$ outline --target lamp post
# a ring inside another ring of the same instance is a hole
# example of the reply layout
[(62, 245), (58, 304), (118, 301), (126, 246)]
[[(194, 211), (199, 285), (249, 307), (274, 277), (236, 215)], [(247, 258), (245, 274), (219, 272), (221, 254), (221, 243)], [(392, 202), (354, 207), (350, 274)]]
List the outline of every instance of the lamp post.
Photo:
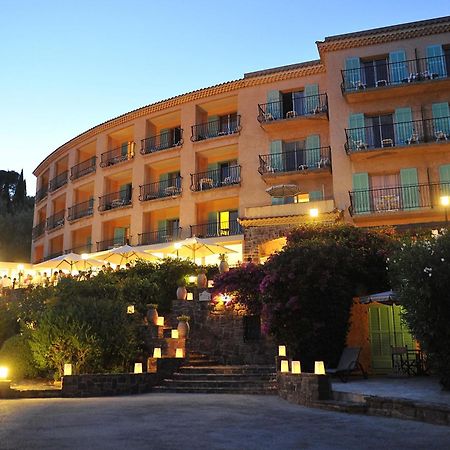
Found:
[(310, 216), (313, 220), (318, 217), (319, 213), (319, 212), (318, 208), (310, 208), (309, 213)]
[(440, 204), (444, 207), (445, 213), (445, 223), (446, 229), (448, 226), (448, 207), (450, 203), (450, 197), (446, 195), (440, 197)]

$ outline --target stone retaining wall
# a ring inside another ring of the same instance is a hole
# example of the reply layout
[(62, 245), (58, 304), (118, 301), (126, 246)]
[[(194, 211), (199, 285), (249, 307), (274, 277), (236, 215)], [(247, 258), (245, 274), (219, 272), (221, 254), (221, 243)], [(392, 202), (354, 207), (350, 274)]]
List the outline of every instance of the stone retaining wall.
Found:
[(295, 374), (277, 372), (278, 392), (279, 396), (289, 402), (305, 406), (312, 406), (319, 401), (330, 400), (332, 396), (330, 377), (326, 375), (317, 375), (309, 373)]

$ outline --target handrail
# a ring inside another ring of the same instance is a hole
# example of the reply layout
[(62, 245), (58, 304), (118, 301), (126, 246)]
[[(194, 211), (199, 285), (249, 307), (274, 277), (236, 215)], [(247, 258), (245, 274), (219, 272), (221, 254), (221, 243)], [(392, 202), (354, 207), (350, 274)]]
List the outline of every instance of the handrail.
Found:
[(114, 209), (132, 204), (132, 188), (128, 188), (112, 193), (108, 193), (104, 195), (99, 197), (99, 203), (98, 210), (102, 212), (103, 211)]
[(141, 140), (141, 148), (140, 153), (144, 155), (171, 148), (182, 146), (183, 142), (183, 130), (179, 127), (171, 129), (165, 133), (161, 133)]
[(230, 220), (226, 222), (222, 221), (205, 223), (201, 224), (191, 225), (190, 228), (190, 236), (202, 238), (215, 237), (235, 235), (242, 234), (242, 227), (237, 220)]
[(70, 179), (73, 180), (77, 179), (94, 172), (96, 171), (96, 163), (97, 157), (93, 156), (88, 159), (81, 162), (71, 167), (70, 171), (71, 169)]
[(110, 166), (133, 159), (134, 157), (134, 153), (135, 143), (130, 141), (121, 146), (108, 151), (101, 154), (100, 167), (104, 168)]
[(212, 120), (204, 123), (196, 124), (191, 126), (191, 141), (195, 142), (216, 137), (230, 135), (239, 133), (242, 129), (241, 124), (241, 116), (238, 114), (229, 114), (216, 120)]
[(91, 198), (90, 200), (78, 203), (68, 208), (68, 220), (71, 221), (81, 218), (93, 215), (94, 198)]
[(47, 230), (52, 230), (63, 226), (65, 222), (65, 209), (63, 209), (48, 217), (47, 220)]
[(141, 201), (145, 201), (163, 198), (172, 197), (176, 197), (182, 194), (182, 176), (173, 179), (169, 179), (162, 181), (145, 184), (139, 186), (140, 190), (139, 199)]
[(49, 181), (49, 185), (48, 189), (51, 193), (52, 192), (56, 190), (66, 184), (67, 184), (68, 180), (68, 170), (66, 170), (59, 174)]
[(171, 242), (180, 238), (181, 236), (182, 229), (183, 228), (179, 227), (175, 229), (171, 228), (167, 228), (155, 231), (138, 234), (138, 245), (150, 245), (154, 244), (167, 242)]
[(190, 189), (193, 191), (202, 191), (210, 189), (240, 184), (241, 180), (241, 168), (240, 164), (235, 166), (229, 166), (226, 170), (216, 169), (210, 170), (193, 174), (191, 174), (191, 184)]

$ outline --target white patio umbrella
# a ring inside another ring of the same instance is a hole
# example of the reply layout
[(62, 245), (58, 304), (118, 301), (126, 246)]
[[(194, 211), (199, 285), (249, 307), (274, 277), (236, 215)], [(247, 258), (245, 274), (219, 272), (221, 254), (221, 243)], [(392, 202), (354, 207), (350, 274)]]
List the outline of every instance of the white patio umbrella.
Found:
[(181, 241), (167, 243), (169, 244), (147, 251), (158, 252), (168, 254), (177, 254), (177, 256), (193, 258), (194, 262), (196, 257), (204, 257), (214, 255), (229, 253), (237, 253), (236, 251), (220, 245), (207, 242), (203, 239), (195, 237), (191, 237)]
[(140, 259), (148, 261), (156, 261), (159, 259), (157, 257), (148, 253), (144, 252), (137, 248), (127, 244), (102, 252), (98, 253), (94, 256), (102, 261), (106, 261), (114, 264), (121, 265), (135, 260)]
[(102, 261), (90, 258), (83, 258), (83, 256), (75, 253), (70, 252), (40, 263), (33, 266), (34, 269), (48, 268), (51, 269), (65, 269), (71, 272), (75, 269), (79, 271), (82, 270), (86, 270), (87, 266), (91, 267), (100, 266), (102, 265)]

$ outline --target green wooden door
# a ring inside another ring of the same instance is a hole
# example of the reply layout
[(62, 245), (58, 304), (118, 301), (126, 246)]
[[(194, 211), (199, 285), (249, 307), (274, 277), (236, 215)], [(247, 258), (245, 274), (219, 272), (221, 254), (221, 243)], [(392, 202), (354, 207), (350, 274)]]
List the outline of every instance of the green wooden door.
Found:
[(450, 136), (450, 110), (448, 102), (444, 102), (440, 103), (432, 103), (432, 109), (433, 123), (435, 135), (436, 138), (440, 138), (440, 133), (444, 133), (448, 140)]
[(281, 140), (274, 140), (276, 141), (271, 141), (270, 146), (270, 151), (269, 149), (270, 156), (267, 170), (270, 172), (275, 171), (273, 172), (284, 171), (283, 156), (283, 144)]
[(404, 50), (397, 50), (399, 51), (389, 52), (389, 66), (390, 84), (399, 84), (404, 80), (408, 78), (408, 75), (406, 63), (406, 54)]
[(395, 128), (395, 145), (406, 145), (411, 138), (414, 132), (413, 128), (412, 117), (412, 110), (408, 107), (403, 108), (396, 108), (394, 116)]
[(320, 135), (311, 135), (306, 137), (306, 163), (309, 168), (318, 168), (318, 164), (320, 160)]
[(319, 88), (318, 84), (311, 84), (309, 85), (305, 85), (304, 93), (305, 103), (305, 110), (306, 114), (311, 114), (315, 112), (319, 106)]
[(432, 45), (427, 47), (426, 51), (427, 59), (427, 65), (430, 76), (435, 74), (441, 77), (445, 77), (447, 74), (445, 60), (445, 56), (444, 51), (442, 45)]
[(369, 184), (369, 180), (368, 173), (354, 173), (352, 177), (353, 179), (353, 197), (352, 206), (354, 214), (360, 214), (369, 213), (371, 210), (370, 197)]
[(450, 164), (445, 164), (447, 165), (442, 165), (439, 167), (440, 189), (439, 195), (444, 195), (449, 196), (450, 194)]
[(273, 119), (277, 119), (282, 118), (282, 95), (280, 91), (276, 90), (272, 90), (267, 92), (267, 100), (266, 113), (271, 115)]
[(365, 148), (365, 146), (367, 143), (366, 139), (365, 118), (363, 113), (358, 113), (349, 115), (349, 128), (348, 133), (350, 150), (354, 151), (358, 151)]
[(401, 319), (401, 315), (402, 307), (394, 305), (390, 306), (384, 305), (378, 306), (369, 306), (369, 337), (371, 349), (372, 361), (372, 367), (375, 372), (385, 373), (392, 371), (392, 367), (391, 346), (406, 346), (410, 349), (415, 348), (415, 342), (410, 332)]
[(346, 59), (345, 66), (345, 74), (344, 76), (345, 90), (354, 90), (358, 89), (358, 86), (363, 83), (361, 70), (360, 65), (360, 57), (351, 57)]

